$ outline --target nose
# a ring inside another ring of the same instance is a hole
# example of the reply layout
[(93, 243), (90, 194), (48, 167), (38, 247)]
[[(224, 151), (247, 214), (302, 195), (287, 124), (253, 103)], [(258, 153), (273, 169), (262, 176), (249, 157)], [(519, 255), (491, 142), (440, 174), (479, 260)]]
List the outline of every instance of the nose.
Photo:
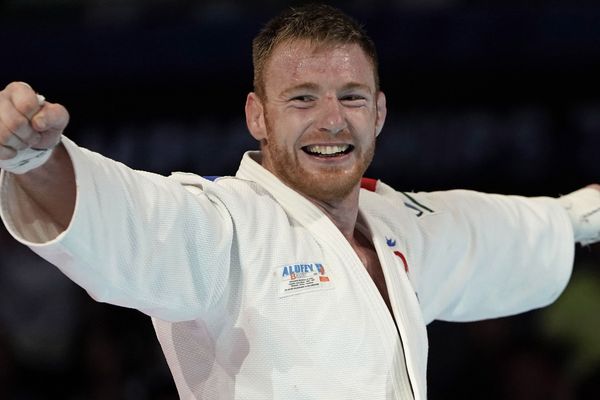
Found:
[(342, 131), (348, 127), (342, 106), (335, 96), (328, 96), (323, 99), (322, 108), (318, 124), (319, 130), (328, 132), (334, 135)]

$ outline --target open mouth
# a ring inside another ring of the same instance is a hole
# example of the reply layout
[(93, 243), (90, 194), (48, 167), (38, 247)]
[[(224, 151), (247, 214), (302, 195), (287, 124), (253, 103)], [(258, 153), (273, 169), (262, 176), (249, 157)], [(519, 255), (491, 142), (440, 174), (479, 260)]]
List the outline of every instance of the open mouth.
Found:
[(318, 157), (329, 158), (341, 156), (349, 153), (354, 150), (354, 146), (347, 144), (343, 144), (341, 145), (310, 145), (302, 147), (302, 150), (306, 153), (312, 156)]

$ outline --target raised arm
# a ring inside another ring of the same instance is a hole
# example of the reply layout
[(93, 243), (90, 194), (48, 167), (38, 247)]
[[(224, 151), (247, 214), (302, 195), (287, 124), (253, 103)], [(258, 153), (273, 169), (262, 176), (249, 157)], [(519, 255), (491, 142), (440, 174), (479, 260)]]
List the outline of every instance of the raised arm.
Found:
[(68, 225), (73, 213), (76, 194), (73, 167), (65, 149), (60, 143), (61, 134), (69, 122), (69, 114), (63, 105), (47, 102), (27, 84), (20, 82), (13, 82), (0, 92), (0, 167), (7, 173), (15, 174), (14, 181), (20, 188), (25, 196), (21, 196), (21, 201), (31, 202), (26, 207), (36, 213), (36, 218), (55, 225), (63, 231)]
[(163, 320), (176, 321), (193, 319), (225, 303), (221, 299), (229, 293), (230, 254), (234, 236), (231, 216), (222, 198), (231, 198), (231, 189), (197, 176), (167, 177), (143, 171), (136, 171), (123, 164), (81, 147), (60, 135), (68, 123), (68, 114), (64, 107), (47, 102), (25, 83), (11, 83), (0, 94), (0, 164), (4, 170), (0, 184), (0, 217), (13, 237), (56, 266), (97, 300), (136, 309)]

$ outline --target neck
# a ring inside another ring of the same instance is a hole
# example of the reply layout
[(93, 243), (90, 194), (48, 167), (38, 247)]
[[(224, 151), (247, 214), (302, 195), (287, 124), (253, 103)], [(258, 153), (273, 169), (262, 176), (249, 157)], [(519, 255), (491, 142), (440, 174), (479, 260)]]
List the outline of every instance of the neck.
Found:
[(334, 224), (352, 245), (356, 239), (354, 237), (356, 224), (358, 216), (358, 210), (360, 187), (360, 181), (358, 181), (353, 189), (347, 194), (331, 200), (325, 200), (307, 195), (296, 189), (275, 172), (275, 168), (271, 166), (268, 159), (263, 156), (262, 151), (254, 160), (280, 180), (284, 184), (291, 188), (317, 206)]
[(305, 196), (310, 201), (325, 213), (351, 244), (354, 240), (354, 235), (358, 214), (358, 208), (360, 188), (360, 182), (349, 194), (342, 198), (331, 201), (325, 201)]

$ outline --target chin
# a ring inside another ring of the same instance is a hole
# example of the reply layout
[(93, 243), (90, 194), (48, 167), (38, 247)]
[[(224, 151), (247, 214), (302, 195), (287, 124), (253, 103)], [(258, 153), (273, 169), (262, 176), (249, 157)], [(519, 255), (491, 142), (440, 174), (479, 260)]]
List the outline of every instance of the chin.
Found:
[(312, 173), (305, 171), (301, 174), (297, 175), (293, 181), (289, 183), (295, 190), (310, 198), (326, 202), (330, 202), (342, 200), (352, 193), (359, 186), (363, 171), (352, 171), (348, 173), (332, 172), (322, 172)]
[(360, 181), (374, 155), (374, 144), (361, 154), (357, 154), (354, 162), (351, 166), (343, 167), (334, 167), (313, 169), (304, 167), (297, 157), (290, 154), (274, 145), (270, 148), (263, 148), (263, 153), (266, 157), (263, 161), (263, 165), (292, 189), (309, 198), (325, 202), (334, 202), (343, 200), (360, 187)]

